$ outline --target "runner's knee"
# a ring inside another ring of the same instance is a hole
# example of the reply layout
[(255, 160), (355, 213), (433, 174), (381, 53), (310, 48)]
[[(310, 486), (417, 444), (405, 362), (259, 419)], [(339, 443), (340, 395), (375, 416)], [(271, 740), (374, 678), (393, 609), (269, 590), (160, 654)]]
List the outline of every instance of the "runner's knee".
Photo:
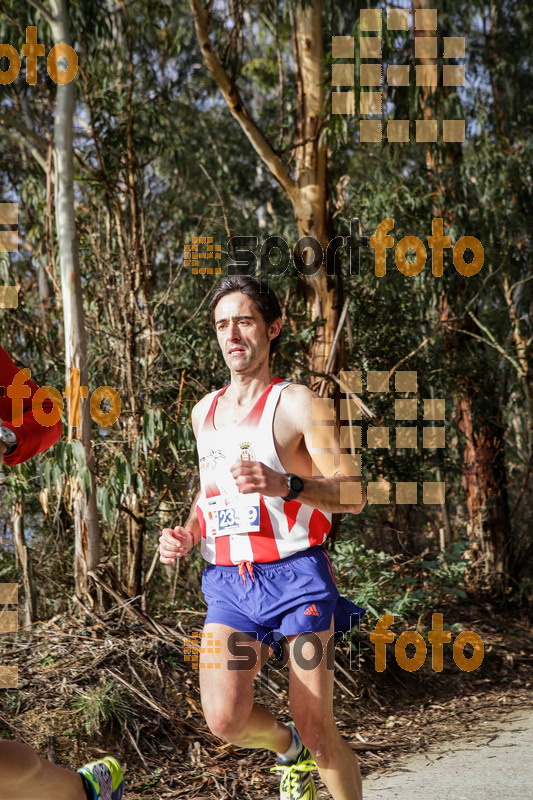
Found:
[(249, 711), (244, 712), (232, 707), (233, 708), (204, 709), (206, 720), (211, 732), (219, 738), (231, 743), (238, 744), (244, 733), (249, 717)]
[(31, 781), (38, 773), (41, 767), (41, 759), (31, 747), (21, 743), (4, 740), (0, 741), (0, 774), (2, 777), (2, 785), (7, 792), (7, 789), (13, 790), (15, 787), (23, 786), (25, 782)]
[(335, 725), (327, 724), (325, 720), (312, 714), (298, 719), (298, 715), (293, 715), (296, 727), (303, 743), (315, 758), (319, 758), (322, 763), (327, 763), (333, 753), (333, 751), (338, 745), (338, 740), (339, 735)]

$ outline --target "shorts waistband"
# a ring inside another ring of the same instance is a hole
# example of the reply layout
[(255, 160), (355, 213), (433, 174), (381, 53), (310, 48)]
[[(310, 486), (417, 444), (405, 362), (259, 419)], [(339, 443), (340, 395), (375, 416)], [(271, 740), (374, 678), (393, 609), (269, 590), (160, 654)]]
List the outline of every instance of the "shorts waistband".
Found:
[[(286, 565), (298, 560), (311, 554), (317, 554), (320, 552), (325, 552), (323, 545), (315, 545), (305, 550), (279, 560), (268, 562), (239, 562), (243, 564), (248, 563), (254, 564), (252, 569), (260, 572), (263, 570), (274, 570), (282, 568)], [(242, 571), (240, 564), (232, 565), (223, 565), (211, 564), (218, 570), (229, 573)]]

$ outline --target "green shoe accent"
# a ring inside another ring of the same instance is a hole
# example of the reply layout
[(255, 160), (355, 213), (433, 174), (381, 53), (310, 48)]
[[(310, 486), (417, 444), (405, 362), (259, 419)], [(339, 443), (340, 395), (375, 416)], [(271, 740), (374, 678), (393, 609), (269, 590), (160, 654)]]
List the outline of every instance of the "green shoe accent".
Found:
[(280, 800), (316, 800), (316, 789), (312, 778), (309, 773), (316, 768), (316, 764), (307, 748), (304, 748), (297, 761), (289, 764), (283, 764), (278, 762), (275, 766), (271, 768), (271, 772), (278, 771), (282, 773), (280, 787)]
[(94, 791), (95, 800), (122, 800), (124, 789), (124, 779), (122, 770), (118, 761), (114, 757), (107, 756), (100, 760), (85, 765), (78, 770), (78, 773), (84, 777), (92, 787)]

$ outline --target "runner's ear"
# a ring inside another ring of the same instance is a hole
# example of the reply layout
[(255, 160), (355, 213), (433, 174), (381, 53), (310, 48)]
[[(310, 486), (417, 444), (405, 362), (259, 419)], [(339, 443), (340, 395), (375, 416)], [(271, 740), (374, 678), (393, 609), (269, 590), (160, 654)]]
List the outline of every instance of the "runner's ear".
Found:
[(281, 330), (282, 326), (282, 321), (280, 317), (271, 323), (269, 327), (269, 337), (271, 341), (278, 336)]

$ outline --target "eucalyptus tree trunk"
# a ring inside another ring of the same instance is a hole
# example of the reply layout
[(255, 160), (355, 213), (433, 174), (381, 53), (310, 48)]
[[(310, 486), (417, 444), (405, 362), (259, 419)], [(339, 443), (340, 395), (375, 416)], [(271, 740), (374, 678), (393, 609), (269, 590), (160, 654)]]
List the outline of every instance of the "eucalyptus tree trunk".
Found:
[(25, 625), (29, 628), (36, 619), (36, 595), (31, 552), (27, 545), (24, 532), (24, 502), (18, 499), (13, 503), (12, 512), (12, 522), (15, 547), (22, 566), (25, 601), (24, 613)]
[[(459, 374), (454, 400), (458, 430), (461, 434), (463, 466), (462, 478), (469, 518), (468, 536), (481, 547), (482, 579), (478, 567), (470, 571), (469, 580), (499, 594), (503, 593), (508, 580), (510, 515), (506, 488), (507, 484), (504, 441), (504, 426), (501, 420), (501, 411), (496, 393), (487, 386), (487, 376), (473, 376), (464, 371), (464, 352), (471, 344), (469, 337), (460, 331), (460, 327), (474, 326), (468, 314), (463, 322), (457, 319), (459, 311), (450, 292), (443, 293), (437, 302), (436, 311), (444, 327), (444, 350), (448, 361)], [(435, 156), (437, 148), (426, 145), (426, 162), (429, 183), (434, 197), (433, 213), (436, 218), (443, 219), (445, 229), (456, 224), (456, 209), (447, 199), (455, 196), (454, 188), (446, 174), (450, 174), (450, 166), (460, 163), (462, 156), (462, 146), (449, 143), (445, 146), (441, 162)], [(424, 119), (435, 118), (434, 89), (423, 85), (418, 91), (419, 103)], [(412, 10), (434, 8), (433, 0), (413, 0)], [(483, 408), (476, 406), (475, 399), (477, 395), (486, 397)], [(433, 36), (434, 31), (416, 31), (416, 37)], [(438, 87), (441, 98), (451, 91), (445, 87)], [(422, 66), (434, 63), (434, 59), (419, 59)]]
[[(72, 82), (57, 86), (56, 111), (54, 121), (54, 173), (56, 224), (60, 266), (64, 321), (66, 367), (66, 386), (71, 385), (70, 374), (71, 367), (79, 369), (81, 386), (88, 386), (87, 350), (75, 216), (73, 182), (73, 119), (75, 104), (75, 84)], [(84, 445), (87, 464), (91, 477), (91, 491), (87, 497), (79, 476), (73, 475), (71, 490), (75, 532), (75, 545), (74, 566), (76, 595), (83, 600), (89, 595), (87, 573), (96, 567), (100, 559), (100, 535), (98, 523), (91, 443), (91, 423), (88, 399), (70, 397), (71, 410), (80, 402), (80, 418), (71, 420), (76, 424), (71, 425), (69, 416), (69, 440), (79, 439)], [(54, 44), (63, 43), (71, 45), (71, 41), (66, 0), (50, 0), (51, 17), (48, 21), (51, 27)]]
[[(293, 206), (299, 238), (310, 236), (318, 240), (326, 256), (333, 235), (328, 204), (327, 171), (327, 149), (325, 136), (320, 139), (326, 104), (322, 22), (320, 1), (316, 0), (313, 4), (297, 5), (293, 20), (293, 38), (295, 59), (297, 66), (297, 141), (303, 144), (295, 149), (295, 178), (298, 190)], [(325, 372), (337, 328), (342, 307), (342, 283), (340, 270), (336, 270), (337, 275), (328, 276), (326, 272), (326, 259), (317, 274), (305, 278), (307, 303), (312, 319), (325, 318), (326, 326), (317, 328), (312, 348), (312, 367), (319, 372)]]
[[(334, 363), (327, 364), (342, 310), (342, 279), (339, 268), (334, 275), (328, 275), (326, 269), (326, 253), (333, 236), (328, 201), (326, 165), (327, 147), (324, 137), (320, 140), (326, 103), (324, 85), (325, 79), (320, 0), (296, 4), (293, 14), (293, 44), (296, 72), (297, 123), (294, 147), (294, 175), (290, 174), (286, 166), (251, 115), (237, 88), (215, 55), (209, 36), (209, 13), (200, 0), (190, 0), (198, 39), (206, 65), (213, 76), (230, 110), (257, 153), (281, 187), (291, 203), (299, 237), (314, 237), (321, 245), (325, 259), (314, 275), (304, 276), (307, 306), (311, 319), (325, 318), (326, 324), (317, 328), (310, 358), (311, 371), (318, 373), (326, 371), (326, 365), (334, 370)], [(297, 248), (297, 257), (303, 255)]]

